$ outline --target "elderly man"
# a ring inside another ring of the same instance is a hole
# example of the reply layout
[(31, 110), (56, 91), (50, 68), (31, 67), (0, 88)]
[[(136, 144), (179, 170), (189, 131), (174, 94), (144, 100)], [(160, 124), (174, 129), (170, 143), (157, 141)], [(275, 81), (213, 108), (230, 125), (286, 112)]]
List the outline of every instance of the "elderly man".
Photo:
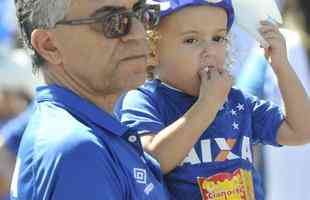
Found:
[(157, 162), (142, 151), (139, 138), (130, 130), (122, 125), (107, 113), (111, 106), (111, 100), (125, 90), (135, 87), (144, 80), (146, 68), (146, 50), (145, 31), (142, 22), (147, 26), (154, 26), (158, 20), (157, 9), (135, 0), (15, 0), (18, 20), (25, 43), (31, 51), (35, 68), (41, 70), (47, 85), (37, 89), (36, 100), (36, 109), (23, 136), (17, 157), (17, 161), (11, 186), (11, 199), (26, 200), (78, 200), (127, 199), (131, 200), (146, 199), (166, 199), (167, 196)]

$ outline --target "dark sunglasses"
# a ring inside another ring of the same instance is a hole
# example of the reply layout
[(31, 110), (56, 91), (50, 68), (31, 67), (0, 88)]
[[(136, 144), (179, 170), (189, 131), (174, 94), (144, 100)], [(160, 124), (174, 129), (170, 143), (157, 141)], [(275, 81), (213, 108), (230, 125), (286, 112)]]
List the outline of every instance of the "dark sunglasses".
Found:
[(129, 10), (124, 7), (105, 7), (96, 11), (93, 15), (87, 18), (84, 18), (72, 20), (66, 20), (60, 21), (55, 25), (82, 25), (89, 24), (92, 29), (97, 32), (103, 33), (106, 38), (119, 38), (128, 34), (131, 28), (132, 24), (132, 18), (134, 17), (138, 19), (144, 25), (146, 29), (151, 29), (158, 25), (160, 18), (160, 7), (157, 5), (147, 5), (143, 3), (138, 3), (133, 6), (132, 10)]

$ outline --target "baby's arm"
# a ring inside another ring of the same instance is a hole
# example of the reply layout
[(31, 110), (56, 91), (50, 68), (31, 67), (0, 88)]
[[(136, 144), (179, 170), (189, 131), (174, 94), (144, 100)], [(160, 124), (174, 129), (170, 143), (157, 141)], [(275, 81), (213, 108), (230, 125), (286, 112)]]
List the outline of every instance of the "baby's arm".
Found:
[(186, 156), (203, 133), (210, 125), (213, 121), (218, 111), (225, 101), (232, 86), (233, 81), (228, 72), (220, 73), (214, 69), (207, 72), (203, 70), (200, 75), (201, 79), (200, 95), (196, 103), (180, 118), (169, 126), (165, 128), (157, 134), (148, 134), (141, 137), (143, 148), (157, 159), (160, 163), (162, 172), (167, 173), (175, 168)]
[(286, 119), (281, 125), (278, 132), (277, 140), (279, 144), (286, 145), (299, 145), (303, 144), (310, 143), (310, 99), (293, 69), (288, 60), (287, 55), (287, 51), (284, 37), (276, 26), (268, 22), (264, 21), (262, 24), (261, 32), (264, 38), (269, 42), (270, 46), (268, 49), (265, 49), (267, 59), (269, 59), (271, 65), (278, 79), (280, 89), (284, 102), (286, 114)]
[(310, 100), (304, 89), (292, 68), (288, 63), (286, 69), (280, 70), (277, 75), (279, 83), (280, 89), (284, 102), (286, 114), (286, 119), (279, 129), (277, 139), (279, 144), (286, 145), (300, 145), (310, 143)]

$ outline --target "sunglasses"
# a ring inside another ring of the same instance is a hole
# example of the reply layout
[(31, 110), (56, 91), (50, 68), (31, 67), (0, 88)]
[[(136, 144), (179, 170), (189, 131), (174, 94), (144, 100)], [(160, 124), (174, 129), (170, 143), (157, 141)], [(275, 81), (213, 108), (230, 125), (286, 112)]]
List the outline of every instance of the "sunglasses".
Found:
[(90, 25), (91, 29), (97, 32), (103, 33), (106, 38), (119, 38), (124, 36), (128, 34), (131, 28), (132, 24), (132, 18), (135, 17), (144, 25), (146, 29), (151, 29), (157, 26), (160, 20), (160, 7), (157, 5), (147, 5), (143, 2), (139, 2), (133, 6), (132, 10), (129, 10), (124, 7), (114, 7), (108, 6), (98, 10), (92, 15), (90, 17), (72, 20), (66, 20), (60, 21), (55, 25), (70, 25), (74, 26), (79, 25)]

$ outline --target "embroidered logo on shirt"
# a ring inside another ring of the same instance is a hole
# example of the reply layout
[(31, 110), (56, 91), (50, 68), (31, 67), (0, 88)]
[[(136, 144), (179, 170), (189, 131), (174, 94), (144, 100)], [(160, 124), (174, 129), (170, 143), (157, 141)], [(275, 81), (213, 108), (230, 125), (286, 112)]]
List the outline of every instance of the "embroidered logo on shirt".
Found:
[(134, 178), (135, 178), (137, 183), (145, 185), (144, 192), (147, 196), (148, 195), (153, 191), (155, 187), (153, 183), (152, 182), (148, 183), (147, 182), (147, 173), (145, 169), (138, 168), (134, 168), (133, 174), (134, 172)]
[(134, 168), (134, 177), (138, 183), (145, 184), (147, 183), (147, 174), (145, 169), (138, 168)]
[(198, 182), (202, 197), (203, 200), (255, 200), (253, 182), (252, 176), (251, 172), (242, 169), (238, 169), (231, 173), (223, 172), (214, 175), (208, 178), (202, 177), (198, 177)]
[(148, 196), (150, 193), (154, 188), (154, 184), (153, 183), (149, 183), (151, 184), (148, 184), (146, 188), (144, 190), (144, 194), (145, 192)]

